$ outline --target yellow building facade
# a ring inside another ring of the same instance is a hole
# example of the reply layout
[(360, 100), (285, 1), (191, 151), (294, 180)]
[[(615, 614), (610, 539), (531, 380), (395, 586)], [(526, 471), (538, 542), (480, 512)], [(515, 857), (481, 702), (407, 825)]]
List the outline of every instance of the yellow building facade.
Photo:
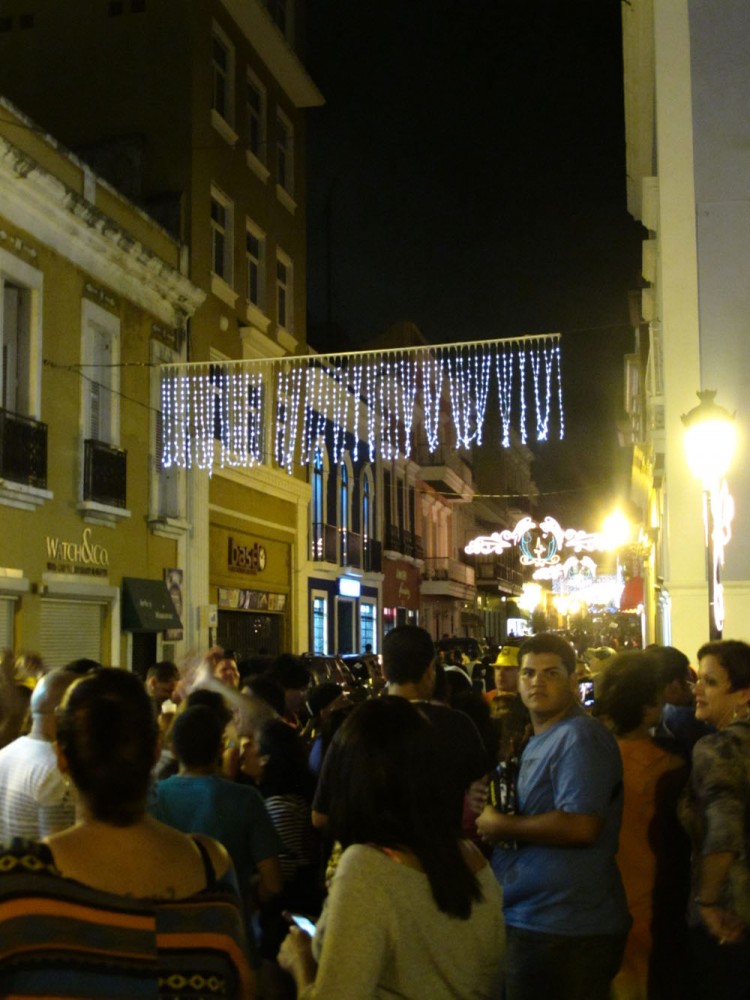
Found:
[[(228, 359), (259, 359), (306, 352), (306, 244), (304, 111), (323, 102), (298, 56), (304, 13), (302, 1), (268, 5), (257, 0), (189, 0), (143, 3), (40, 0), (31, 16), (23, 3), (9, 0), (0, 45), (0, 88), (121, 190), (139, 203), (185, 245), (185, 271), (206, 297), (187, 327), (182, 358), (161, 350), (161, 362), (184, 360), (212, 365)], [(173, 474), (173, 492), (161, 526), (177, 547), (173, 569), (182, 586), (184, 635), (176, 649), (177, 656), (216, 641), (235, 649), (238, 656), (306, 650), (308, 644), (307, 569), (309, 487), (304, 469), (290, 476), (274, 464), (270, 440), (265, 442), (262, 466), (216, 470), (211, 478), (198, 469)], [(261, 549), (268, 555), (264, 565), (232, 565), (227, 532), (246, 550)], [(274, 407), (273, 386), (265, 387), (263, 406)]]
[(5, 99), (0, 100), (0, 337), (2, 341), (2, 396), (0, 412), (0, 646), (38, 651), (51, 668), (84, 656), (109, 664), (145, 669), (157, 658), (172, 652), (167, 636), (182, 629), (181, 616), (166, 587), (170, 572), (179, 565), (178, 541), (167, 513), (175, 483), (159, 471), (159, 360), (184, 357), (187, 323), (205, 296), (180, 270), (180, 244)]

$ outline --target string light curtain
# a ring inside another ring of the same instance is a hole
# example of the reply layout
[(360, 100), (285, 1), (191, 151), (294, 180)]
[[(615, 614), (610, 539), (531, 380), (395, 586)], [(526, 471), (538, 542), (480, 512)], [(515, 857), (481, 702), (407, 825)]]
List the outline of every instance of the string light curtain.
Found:
[[(561, 439), (564, 435), (560, 342), (559, 333), (500, 340), (323, 355), (316, 354), (268, 359), (163, 365), (161, 393), (163, 436), (162, 466), (212, 470), (214, 466), (252, 467), (267, 462), (269, 451), (278, 465), (291, 473), (296, 462), (306, 466), (323, 445), (327, 427), (335, 464), (349, 451), (353, 460), (380, 457), (387, 461), (411, 457), (418, 425), (431, 454), (442, 444), (462, 449), (482, 444), (489, 399), (497, 400), (501, 446), (509, 448), (511, 427), (516, 424), (522, 442), (548, 440), (554, 421)], [(446, 413), (453, 431), (447, 441), (444, 419)]]

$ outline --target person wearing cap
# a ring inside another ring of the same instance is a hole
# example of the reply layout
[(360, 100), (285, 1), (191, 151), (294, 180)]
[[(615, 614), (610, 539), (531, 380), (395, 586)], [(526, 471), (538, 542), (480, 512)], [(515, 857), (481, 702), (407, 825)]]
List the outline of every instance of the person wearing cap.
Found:
[(493, 715), (502, 714), (507, 707), (508, 702), (517, 696), (519, 668), (518, 655), (518, 647), (509, 645), (501, 646), (495, 661), (491, 665), (494, 671), (495, 689), (485, 693), (484, 697), (490, 706)]

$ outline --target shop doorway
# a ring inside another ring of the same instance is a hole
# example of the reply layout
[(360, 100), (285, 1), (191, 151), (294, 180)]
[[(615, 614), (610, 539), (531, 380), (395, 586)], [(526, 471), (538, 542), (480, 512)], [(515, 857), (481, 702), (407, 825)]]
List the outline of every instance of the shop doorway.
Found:
[(283, 616), (278, 614), (264, 614), (242, 611), (224, 611), (220, 610), (218, 614), (217, 645), (234, 650), (239, 661), (260, 657), (277, 657), (285, 650), (281, 649)]
[(359, 651), (355, 645), (356, 600), (352, 599), (336, 597), (336, 653), (341, 654), (355, 653)]
[(132, 637), (132, 671), (145, 680), (147, 670), (157, 662), (157, 632), (133, 632)]

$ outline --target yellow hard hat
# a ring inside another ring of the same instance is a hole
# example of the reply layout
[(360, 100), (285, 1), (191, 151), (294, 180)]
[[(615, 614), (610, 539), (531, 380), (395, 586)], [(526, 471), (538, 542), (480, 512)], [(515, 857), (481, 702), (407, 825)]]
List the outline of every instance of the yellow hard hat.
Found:
[(495, 662), (491, 665), (494, 667), (515, 667), (519, 666), (518, 655), (518, 647), (507, 645), (501, 647), (498, 653)]

